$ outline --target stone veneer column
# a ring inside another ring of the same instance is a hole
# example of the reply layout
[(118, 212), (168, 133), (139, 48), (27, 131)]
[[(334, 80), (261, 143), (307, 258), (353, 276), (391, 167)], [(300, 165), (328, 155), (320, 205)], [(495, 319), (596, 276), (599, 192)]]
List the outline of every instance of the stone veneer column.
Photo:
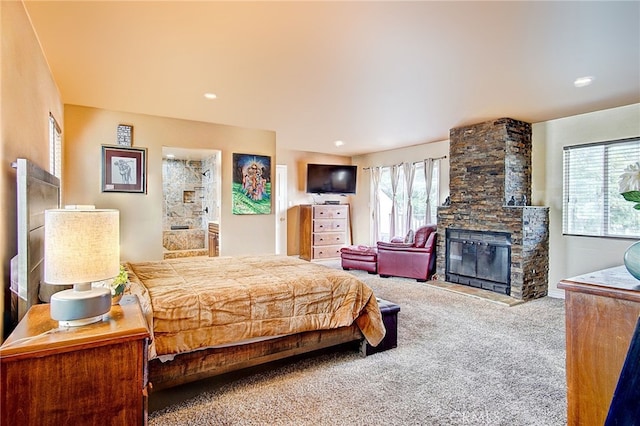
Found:
[(546, 296), (548, 287), (548, 208), (527, 206), (531, 191), (531, 124), (507, 118), (502, 118), (473, 125), (456, 128), (450, 131), (450, 206), (438, 208), (437, 274), (444, 280), (446, 264), (446, 228), (453, 228), (480, 231), (507, 232), (511, 234), (511, 297), (526, 300)]

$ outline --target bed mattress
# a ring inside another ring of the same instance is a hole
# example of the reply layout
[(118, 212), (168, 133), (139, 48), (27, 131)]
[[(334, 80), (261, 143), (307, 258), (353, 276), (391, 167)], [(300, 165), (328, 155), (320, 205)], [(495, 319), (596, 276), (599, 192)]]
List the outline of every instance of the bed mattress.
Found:
[(138, 296), (152, 335), (149, 358), (168, 356), (214, 346), (235, 344), (314, 330), (321, 330), (348, 326), (355, 322), (371, 346), (375, 346), (384, 338), (385, 330), (378, 304), (371, 288), (349, 273), (287, 256), (271, 255), (266, 256), (214, 257), (185, 258), (151, 262), (126, 263), (130, 281), (130, 292)]

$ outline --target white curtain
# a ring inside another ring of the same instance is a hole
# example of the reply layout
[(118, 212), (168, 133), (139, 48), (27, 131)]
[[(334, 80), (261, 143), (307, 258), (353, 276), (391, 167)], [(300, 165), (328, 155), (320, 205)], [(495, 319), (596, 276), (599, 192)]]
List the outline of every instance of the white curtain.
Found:
[(390, 176), (391, 180), (392, 200), (390, 220), (390, 233), (389, 237), (390, 239), (397, 235), (396, 232), (396, 213), (398, 209), (397, 192), (398, 185), (399, 179), (399, 174), (401, 165), (395, 165), (391, 167), (391, 172)]
[(433, 176), (434, 161), (440, 161), (429, 158), (424, 160), (424, 167), (426, 199), (425, 224), (437, 223), (431, 215), (431, 208), (432, 200), (430, 199), (431, 195), (431, 191)]
[(406, 193), (405, 212), (406, 217), (404, 234), (406, 235), (411, 229), (412, 225), (412, 201), (413, 185), (415, 173), (416, 168), (414, 163), (403, 163), (404, 172)]
[(372, 217), (372, 238), (371, 240), (373, 245), (380, 240), (379, 231), (380, 209), (380, 199), (379, 192), (380, 178), (382, 170), (382, 167), (371, 167), (370, 170), (371, 173), (370, 178), (373, 197), (373, 203), (371, 211)]

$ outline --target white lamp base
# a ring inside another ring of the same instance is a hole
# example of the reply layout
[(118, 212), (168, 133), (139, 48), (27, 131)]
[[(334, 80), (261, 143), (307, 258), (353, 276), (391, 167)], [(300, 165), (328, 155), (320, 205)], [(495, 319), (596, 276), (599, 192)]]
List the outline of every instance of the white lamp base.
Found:
[(98, 322), (102, 320), (103, 319), (103, 315), (99, 315), (94, 317), (76, 320), (62, 321), (61, 319), (59, 322), (59, 327), (75, 327), (82, 326)]
[(90, 283), (84, 283), (80, 284), (75, 284), (73, 289), (61, 291), (51, 296), (50, 309), (51, 318), (59, 321), (59, 326), (64, 327), (72, 327), (85, 325), (97, 322), (102, 319), (102, 315), (108, 313), (111, 307), (111, 293), (109, 289), (105, 288), (92, 288)]

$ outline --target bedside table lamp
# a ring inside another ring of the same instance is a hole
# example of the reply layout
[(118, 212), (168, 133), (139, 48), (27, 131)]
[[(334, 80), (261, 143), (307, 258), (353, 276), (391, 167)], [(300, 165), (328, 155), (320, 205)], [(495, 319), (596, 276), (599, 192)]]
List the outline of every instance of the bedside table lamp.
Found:
[(58, 320), (60, 326), (80, 326), (100, 321), (103, 314), (109, 312), (111, 307), (111, 293), (109, 288), (92, 288), (91, 283), (115, 277), (119, 272), (119, 211), (99, 209), (54, 209), (45, 211), (44, 264), (44, 282), (54, 285), (74, 285), (73, 289), (63, 290), (52, 295), (50, 305), (51, 319)]

